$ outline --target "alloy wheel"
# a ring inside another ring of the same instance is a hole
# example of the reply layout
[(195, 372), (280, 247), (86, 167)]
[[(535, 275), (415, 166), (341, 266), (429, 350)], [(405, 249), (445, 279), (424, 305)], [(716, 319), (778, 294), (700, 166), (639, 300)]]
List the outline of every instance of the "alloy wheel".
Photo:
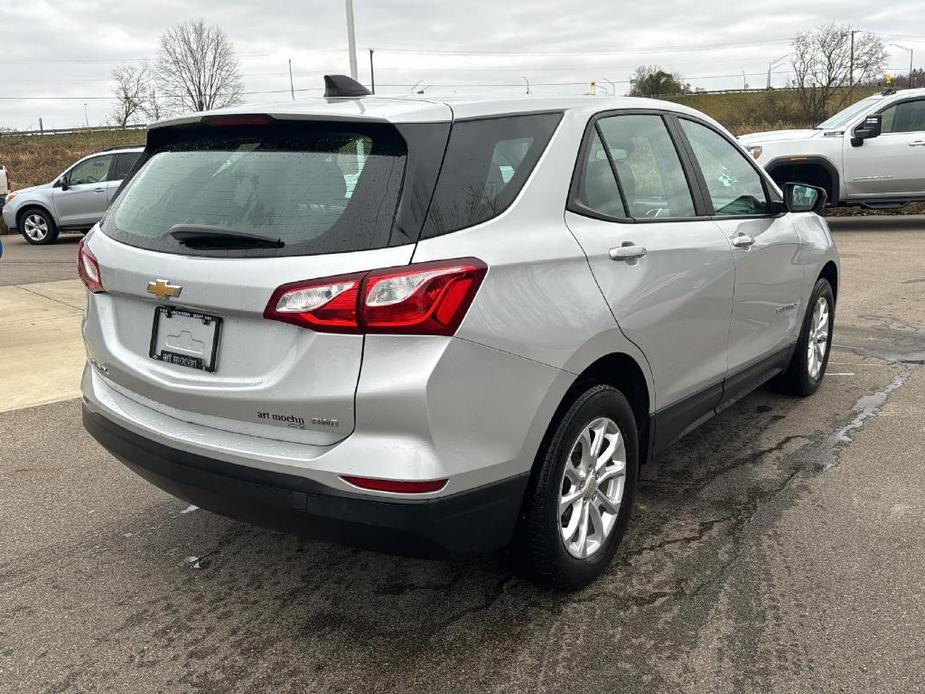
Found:
[(810, 325), (807, 348), (807, 367), (810, 378), (814, 380), (819, 379), (823, 366), (829, 339), (829, 312), (828, 303), (825, 297), (821, 296), (817, 299)]
[(23, 229), (25, 234), (33, 241), (42, 241), (47, 237), (49, 230), (47, 220), (40, 214), (35, 213), (25, 216), (23, 223)]
[(627, 467), (625, 443), (617, 424), (609, 418), (603, 417), (594, 420), (580, 432), (565, 463), (560, 485), (560, 495), (558, 508), (561, 538), (568, 553), (577, 559), (587, 559), (600, 550), (614, 529), (622, 501)]

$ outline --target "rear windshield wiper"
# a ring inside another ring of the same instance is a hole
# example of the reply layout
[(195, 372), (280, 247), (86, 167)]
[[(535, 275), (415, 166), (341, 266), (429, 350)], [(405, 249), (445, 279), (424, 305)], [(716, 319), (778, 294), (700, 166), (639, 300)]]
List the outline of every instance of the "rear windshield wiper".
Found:
[(167, 233), (182, 245), (197, 250), (229, 250), (263, 248), (283, 248), (286, 244), (280, 239), (276, 239), (217, 226), (196, 224), (178, 224), (171, 227)]

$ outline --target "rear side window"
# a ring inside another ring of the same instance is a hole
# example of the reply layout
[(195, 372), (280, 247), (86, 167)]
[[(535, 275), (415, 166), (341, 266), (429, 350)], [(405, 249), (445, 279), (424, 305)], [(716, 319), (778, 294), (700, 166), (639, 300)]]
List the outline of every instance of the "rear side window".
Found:
[(561, 118), (561, 113), (550, 113), (460, 121), (453, 125), (445, 157), (423, 233), (425, 239), (485, 222), (506, 210), (517, 196), (542, 154)]
[(660, 115), (621, 115), (600, 119), (598, 124), (606, 146), (610, 153), (623, 191), (630, 216), (641, 219), (652, 218), (683, 218), (692, 217), (696, 214), (690, 189), (679, 157), (667, 128)]
[[(403, 180), (407, 153), (404, 140), (393, 127), (376, 124), (303, 123), (291, 126), (216, 128), (197, 126), (175, 135), (155, 149), (121, 193), (104, 222), (103, 231), (117, 239), (139, 247), (182, 254), (267, 255), (309, 255), (372, 249), (388, 245)], [(231, 249), (188, 247), (170, 234), (185, 225), (260, 237), (282, 244), (279, 248)]]
[(583, 164), (576, 197), (578, 204), (586, 210), (610, 218), (626, 218), (626, 213), (607, 153), (595, 128), (589, 144), (586, 158)]
[(140, 152), (135, 152), (131, 153), (124, 153), (116, 155), (115, 161), (109, 177), (111, 181), (120, 181), (124, 179), (140, 156)]

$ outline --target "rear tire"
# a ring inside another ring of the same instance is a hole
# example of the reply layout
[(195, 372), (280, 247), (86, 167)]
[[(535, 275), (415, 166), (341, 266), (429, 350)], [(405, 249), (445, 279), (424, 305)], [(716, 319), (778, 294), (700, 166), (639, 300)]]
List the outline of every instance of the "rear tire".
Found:
[(776, 378), (774, 384), (777, 389), (785, 393), (804, 397), (813, 394), (818, 388), (825, 374), (831, 347), (831, 339), (834, 322), (834, 296), (830, 283), (825, 279), (818, 279), (808, 303), (800, 335), (788, 368)]
[(51, 215), (42, 208), (28, 208), (19, 214), (17, 222), (17, 228), (28, 243), (34, 245), (48, 245), (53, 243), (58, 239), (59, 231)]
[(528, 490), (514, 548), (521, 568), (532, 579), (560, 590), (570, 591), (582, 588), (602, 574), (610, 563), (620, 543), (631, 515), (639, 468), (638, 437), (635, 419), (630, 404), (620, 391), (608, 385), (588, 385), (554, 424), (551, 441), (539, 454), (532, 482)]

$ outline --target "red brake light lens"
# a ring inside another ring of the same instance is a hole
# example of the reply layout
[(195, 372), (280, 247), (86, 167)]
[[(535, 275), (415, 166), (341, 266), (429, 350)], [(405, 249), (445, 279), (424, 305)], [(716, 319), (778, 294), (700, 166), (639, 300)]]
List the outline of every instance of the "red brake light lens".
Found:
[(409, 266), (397, 269), (371, 271), (364, 282), (363, 303), (361, 313), (365, 331), (380, 333), (404, 333), (438, 335), (453, 335), (462, 321), (487, 271), (487, 266), (479, 260), (469, 258), (458, 261), (442, 261)]
[(241, 115), (232, 115), (206, 116), (201, 119), (201, 124), (215, 127), (256, 126), (270, 125), (274, 120), (271, 116), (262, 114), (243, 114)]
[(274, 292), (264, 313), (265, 318), (287, 322), (323, 332), (453, 335), (462, 321), (487, 271), (485, 263), (473, 257), (455, 260), (432, 262), (284, 285)]
[(86, 239), (81, 239), (78, 245), (78, 274), (88, 290), (92, 293), (100, 293), (105, 291), (102, 283), (99, 265), (96, 259), (93, 255), (85, 246)]
[(435, 492), (441, 490), (447, 483), (447, 479), (424, 481), (406, 481), (344, 476), (343, 479), (349, 483), (362, 489), (398, 493), (415, 494)]

